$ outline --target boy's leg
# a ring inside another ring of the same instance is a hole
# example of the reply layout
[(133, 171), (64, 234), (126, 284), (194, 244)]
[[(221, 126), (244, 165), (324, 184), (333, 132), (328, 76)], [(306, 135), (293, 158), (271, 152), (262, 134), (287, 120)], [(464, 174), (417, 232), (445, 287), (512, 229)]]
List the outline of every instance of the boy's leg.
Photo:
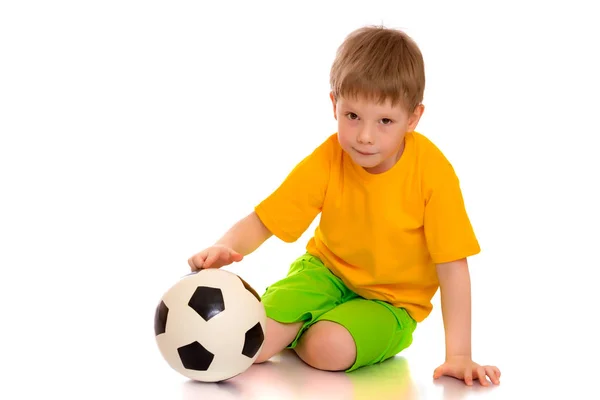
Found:
[(325, 320), (320, 320), (310, 327), (300, 338), (297, 345), (294, 349), (296, 353), (304, 362), (317, 369), (332, 371), (341, 371), (346, 370), (352, 366), (355, 362), (357, 352), (355, 342), (351, 334), (345, 327), (338, 323)]
[[(364, 366), (382, 362), (400, 352), (412, 343), (412, 335), (416, 327), (416, 323), (404, 309), (394, 307), (387, 303), (376, 300), (368, 300), (361, 298), (355, 298), (338, 306), (316, 319), (316, 323), (308, 329), (295, 349), (300, 358), (313, 367), (321, 369), (335, 371), (344, 370), (348, 372)], [(350, 345), (349, 337), (353, 340)]]
[(289, 323), (280, 323), (270, 318), (267, 318), (265, 341), (260, 353), (254, 363), (263, 363), (286, 348), (294, 339), (303, 325), (303, 322)]
[(317, 257), (306, 254), (297, 259), (291, 266), (286, 277), (272, 285), (268, 287), (261, 299), (268, 318), (265, 333), (265, 342), (255, 363), (263, 362), (286, 348), (294, 348), (299, 338), (306, 329), (313, 324), (314, 320), (347, 299), (348, 294), (353, 295), (322, 263)]

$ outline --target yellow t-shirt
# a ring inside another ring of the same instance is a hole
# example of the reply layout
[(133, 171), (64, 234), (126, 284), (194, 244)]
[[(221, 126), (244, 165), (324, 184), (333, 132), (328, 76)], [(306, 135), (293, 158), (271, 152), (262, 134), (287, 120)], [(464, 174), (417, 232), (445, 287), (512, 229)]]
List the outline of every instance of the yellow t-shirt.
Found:
[(332, 135), (297, 165), (275, 191), (254, 208), (257, 215), (275, 236), (286, 242), (295, 242), (321, 212), (320, 221), (306, 247), (307, 251), (318, 258), (353, 291), (364, 298), (384, 300), (397, 307), (404, 307), (417, 322), (424, 320), (432, 310), (431, 300), (439, 286), (435, 265), (467, 257), (478, 253), (480, 248), (465, 208), (458, 178), (451, 164), (443, 154), (430, 140), (420, 133), (413, 132), (406, 135), (404, 152), (398, 162), (389, 170), (380, 174), (371, 174), (355, 163), (340, 147), (336, 134)]

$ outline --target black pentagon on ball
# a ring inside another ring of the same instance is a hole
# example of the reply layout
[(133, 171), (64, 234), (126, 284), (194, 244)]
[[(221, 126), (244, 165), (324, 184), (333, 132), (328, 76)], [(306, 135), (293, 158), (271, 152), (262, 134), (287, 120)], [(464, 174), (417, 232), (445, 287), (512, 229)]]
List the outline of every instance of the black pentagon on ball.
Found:
[(165, 333), (166, 329), (167, 319), (169, 310), (165, 303), (162, 300), (156, 308), (154, 323), (154, 327), (155, 335), (157, 336), (161, 334)]
[(177, 349), (178, 353), (183, 365), (186, 369), (200, 371), (206, 371), (210, 366), (215, 356), (198, 342), (196, 341)]
[(260, 303), (261, 299), (257, 292), (245, 281), (240, 277), (238, 276), (246, 290), (250, 292)]
[(224, 311), (225, 307), (223, 296), (221, 289), (212, 287), (202, 286), (198, 286), (188, 302), (188, 306), (198, 313), (205, 321), (208, 321), (215, 316)]
[(245, 336), (245, 340), (242, 352), (242, 354), (250, 358), (254, 357), (260, 348), (263, 343), (264, 339), (264, 333), (260, 322), (259, 322), (246, 332)]

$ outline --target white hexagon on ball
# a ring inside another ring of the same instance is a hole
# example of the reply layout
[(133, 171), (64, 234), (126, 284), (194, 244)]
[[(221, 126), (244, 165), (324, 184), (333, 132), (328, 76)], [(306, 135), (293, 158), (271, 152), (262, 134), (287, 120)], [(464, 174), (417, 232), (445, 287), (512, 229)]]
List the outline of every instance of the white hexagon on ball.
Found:
[(171, 287), (162, 297), (156, 309), (154, 324), (156, 342), (161, 354), (170, 367), (189, 379), (206, 382), (217, 382), (229, 379), (247, 370), (257, 358), (264, 343), (266, 320), (266, 313), (258, 295), (250, 286), (237, 275), (222, 269), (206, 269), (185, 276)]

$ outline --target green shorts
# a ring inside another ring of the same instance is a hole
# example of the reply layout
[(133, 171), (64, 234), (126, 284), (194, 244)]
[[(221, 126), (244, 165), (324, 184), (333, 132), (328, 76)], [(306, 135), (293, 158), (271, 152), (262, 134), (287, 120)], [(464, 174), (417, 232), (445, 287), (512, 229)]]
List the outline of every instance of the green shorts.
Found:
[(287, 348), (294, 349), (301, 335), (314, 323), (324, 320), (335, 322), (345, 327), (350, 333), (355, 341), (357, 354), (355, 363), (345, 372), (350, 372), (361, 367), (382, 362), (400, 352), (412, 344), (412, 336), (417, 324), (405, 309), (395, 307), (384, 301), (364, 299), (353, 292), (317, 258), (309, 254), (305, 254), (293, 262), (286, 277), (267, 288), (262, 300), (268, 317), (281, 323), (305, 322), (295, 338)]

